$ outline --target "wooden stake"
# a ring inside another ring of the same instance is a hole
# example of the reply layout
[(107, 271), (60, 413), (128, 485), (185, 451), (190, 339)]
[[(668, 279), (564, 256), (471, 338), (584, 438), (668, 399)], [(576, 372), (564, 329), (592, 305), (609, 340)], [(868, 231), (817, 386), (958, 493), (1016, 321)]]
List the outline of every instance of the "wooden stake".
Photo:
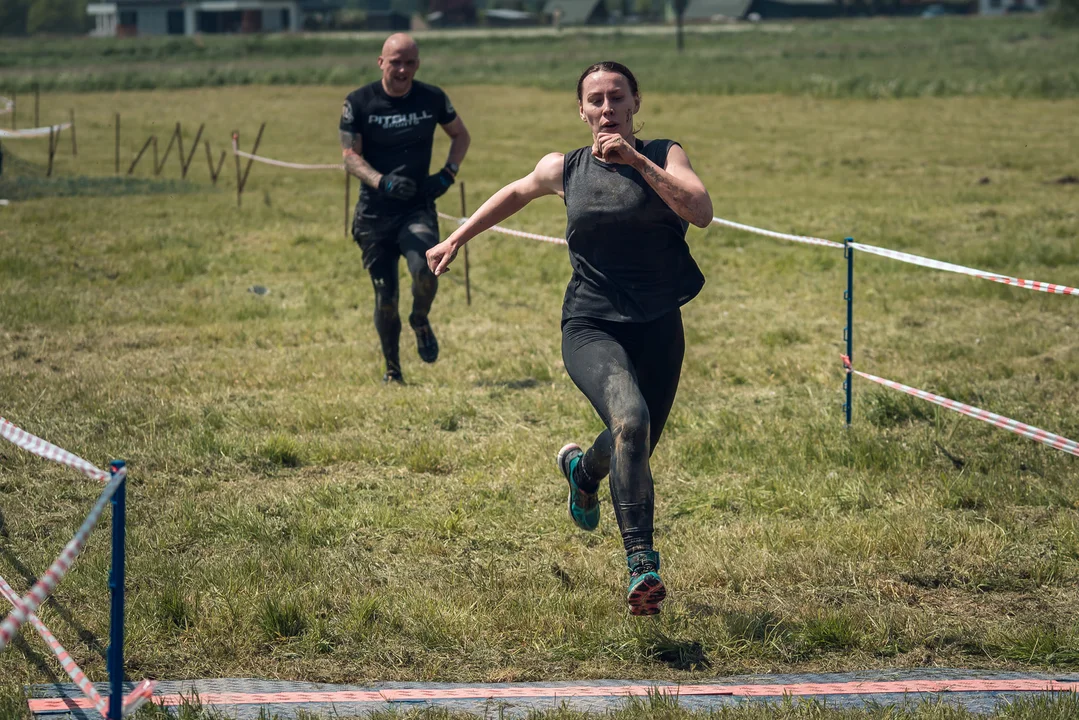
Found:
[(17, 129), (16, 125), (17, 125), (16, 121), (18, 104), (17, 103), (17, 92), (13, 90), (12, 93), (12, 99), (13, 107), (12, 105), (11, 127), (12, 131)]
[(212, 159), (212, 155), (209, 141), (205, 141), (205, 145), (206, 155), (208, 163), (210, 175), (214, 186), (216, 186), (217, 180), (227, 154), (226, 151), (222, 151), (218, 165), (215, 169)]
[(180, 126), (177, 122), (177, 126), (172, 135), (161, 159), (159, 164), (158, 162), (156, 152), (156, 144), (155, 147), (155, 165), (154, 172), (155, 176), (159, 175), (168, 157), (180, 131)]
[(49, 131), (48, 154), (47, 177), (51, 177), (56, 143), (58, 143), (58, 135), (53, 126), (50, 126)]
[(69, 111), (70, 117), (71, 133), (72, 155), (77, 156), (76, 130), (74, 109), (70, 108)]
[(115, 173), (119, 175), (120, 169), (120, 144), (121, 122), (120, 114), (117, 112), (115, 115)]
[(345, 171), (345, 194), (344, 217), (344, 235), (347, 239), (349, 235), (350, 184), (350, 180), (351, 176), (347, 169)]
[(132, 174), (139, 161), (147, 149), (152, 143), (154, 146), (156, 155), (156, 136), (151, 135), (144, 144), (132, 162), (127, 173), (128, 175)]
[(232, 135), (233, 143), (233, 153), (235, 161), (236, 172), (237, 180), (236, 184), (237, 190), (237, 206), (240, 207), (242, 203), (241, 198), (243, 189), (239, 155), (235, 152), (239, 146), (239, 135), (238, 131), (234, 131)]
[[(253, 163), (253, 159), (249, 159), (246, 167), (241, 178), (239, 174), (239, 155), (235, 155), (236, 159), (238, 179), (238, 205), (239, 203), (239, 194), (242, 193), (247, 181)], [(264, 121), (260, 126), (253, 148), (250, 154), (256, 155), (266, 124)], [(238, 149), (239, 145), (238, 140), (238, 132), (236, 135), (236, 148)]]
[(40, 106), (40, 92), (38, 84), (34, 83), (33, 88), (35, 98), (34, 103), (34, 127), (40, 127), (39, 104)]
[[(470, 275), (470, 267), (469, 260), (468, 245), (464, 245), (464, 262), (466, 293), (466, 302), (469, 307), (471, 304)], [(465, 183), (462, 181), (460, 187), (461, 211), (463, 217), (467, 218), (466, 199)]]
[(182, 136), (180, 138), (180, 153), (182, 169), (182, 178), (186, 178), (186, 175), (191, 164), (205, 126), (204, 123), (200, 125), (192, 145), (191, 151), (185, 161), (183, 153)]

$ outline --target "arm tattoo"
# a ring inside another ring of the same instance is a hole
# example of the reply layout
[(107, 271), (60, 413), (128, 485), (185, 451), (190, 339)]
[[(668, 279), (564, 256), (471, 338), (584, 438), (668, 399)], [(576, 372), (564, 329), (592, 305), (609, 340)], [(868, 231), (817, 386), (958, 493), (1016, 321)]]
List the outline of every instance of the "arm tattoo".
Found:
[(344, 164), (347, 171), (354, 176), (358, 178), (365, 184), (371, 187), (377, 188), (382, 175), (369, 165), (362, 155), (362, 145), (360, 137), (354, 133), (342, 130), (340, 134), (340, 139)]
[(687, 220), (698, 214), (698, 209), (692, 193), (678, 185), (668, 173), (661, 171), (659, 167), (645, 159), (639, 171), (660, 196), (677, 214)]

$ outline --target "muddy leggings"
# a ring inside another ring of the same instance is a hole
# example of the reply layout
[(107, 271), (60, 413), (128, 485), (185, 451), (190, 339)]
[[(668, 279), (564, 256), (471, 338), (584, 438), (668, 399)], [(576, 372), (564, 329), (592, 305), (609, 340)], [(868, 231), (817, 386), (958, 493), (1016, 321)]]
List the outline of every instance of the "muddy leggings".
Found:
[(562, 330), (562, 351), (564, 364), (572, 380), (593, 405), (606, 427), (586, 452), (577, 467), (576, 482), (585, 490), (596, 490), (603, 477), (608, 475), (613, 506), (627, 553), (653, 548), (654, 491), (649, 459), (659, 440), (673, 404), (679, 380), (685, 345), (680, 311), (676, 310), (649, 323), (622, 323), (574, 317), (565, 321)]
[[(399, 300), (398, 257), (389, 255), (381, 258), (371, 265), (369, 271), (374, 289), (375, 306), (374, 313), (374, 324), (379, 337), (388, 372), (400, 373), (399, 340), (402, 326), (398, 308)], [(409, 319), (410, 325), (414, 328), (428, 323), (428, 316), (437, 291), (438, 280), (427, 267), (425, 254), (411, 250), (404, 253), (412, 283), (412, 307)]]
[(374, 324), (379, 337), (388, 372), (400, 375), (399, 341), (401, 332), (401, 322), (398, 309), (399, 297), (399, 257), (404, 256), (412, 282), (413, 301), (409, 321), (413, 328), (425, 325), (438, 288), (438, 280), (427, 266), (425, 252), (439, 241), (438, 222), (433, 205), (418, 207), (404, 214), (394, 215), (379, 214), (368, 212), (362, 195), (357, 205), (353, 225), (353, 237), (362, 250), (364, 267), (368, 269), (374, 289)]

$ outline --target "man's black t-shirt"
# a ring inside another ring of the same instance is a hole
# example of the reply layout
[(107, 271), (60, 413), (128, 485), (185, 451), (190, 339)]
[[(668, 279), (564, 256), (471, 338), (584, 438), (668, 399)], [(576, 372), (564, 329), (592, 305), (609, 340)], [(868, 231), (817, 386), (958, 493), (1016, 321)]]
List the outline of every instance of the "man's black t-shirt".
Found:
[[(339, 130), (355, 133), (361, 137), (363, 158), (378, 172), (385, 174), (395, 171), (415, 181), (418, 187), (429, 174), (435, 128), (452, 122), (457, 116), (449, 98), (440, 88), (416, 81), (407, 95), (400, 97), (388, 96), (379, 80), (351, 92), (344, 102)], [(427, 201), (419, 193), (410, 201), (399, 201), (387, 197), (376, 189), (363, 185), (360, 200), (366, 210), (382, 213), (403, 213)]]

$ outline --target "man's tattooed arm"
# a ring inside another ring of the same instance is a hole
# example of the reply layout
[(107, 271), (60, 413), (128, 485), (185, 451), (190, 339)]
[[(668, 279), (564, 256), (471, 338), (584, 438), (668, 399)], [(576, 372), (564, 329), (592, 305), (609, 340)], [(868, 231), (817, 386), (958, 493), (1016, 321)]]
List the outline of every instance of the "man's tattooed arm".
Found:
[(362, 155), (362, 142), (360, 136), (348, 131), (340, 131), (340, 139), (344, 164), (347, 171), (352, 175), (358, 178), (365, 184), (373, 188), (377, 188), (381, 179), (382, 175), (368, 164)]

